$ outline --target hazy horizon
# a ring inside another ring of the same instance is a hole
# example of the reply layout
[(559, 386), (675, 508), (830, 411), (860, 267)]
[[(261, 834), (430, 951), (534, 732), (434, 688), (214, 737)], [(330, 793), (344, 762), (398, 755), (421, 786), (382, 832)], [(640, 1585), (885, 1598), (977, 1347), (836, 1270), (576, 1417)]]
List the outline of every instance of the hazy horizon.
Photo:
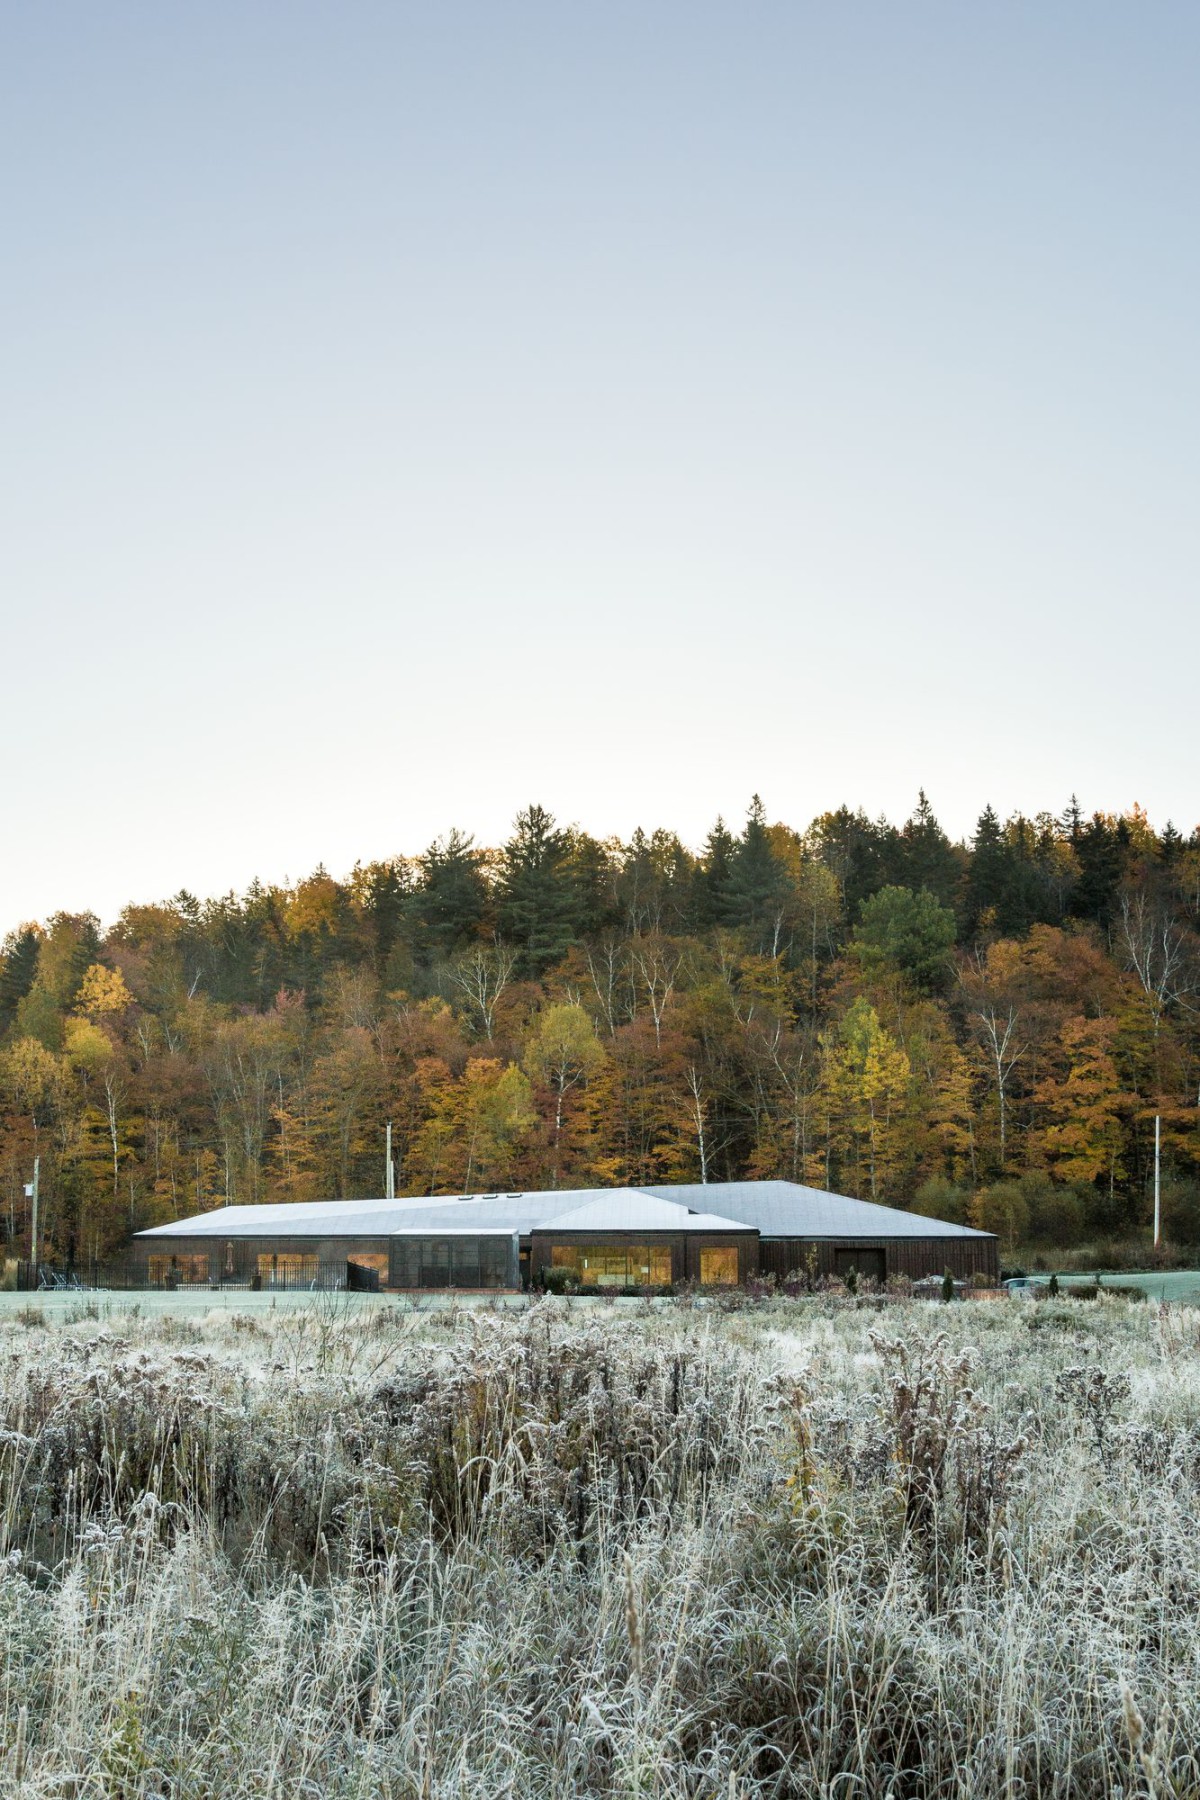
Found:
[(0, 30), (0, 139), (7, 171), (0, 556), (5, 680), (0, 925), (191, 889), (202, 895), (419, 850), (454, 824), (496, 843), (530, 799), (601, 837), (664, 824), (698, 845), (718, 812), (736, 826), (757, 789), (771, 816), (799, 826), (842, 802), (902, 822), (923, 785), (951, 837), (969, 835), (979, 811), (1145, 808), (1157, 824), (1196, 827), (1198, 299), (1200, 248), (1189, 229), (1200, 141), (1193, 91), (1200, 15), (1177, 7), (970, 8), (629, 6), (239, 7), (223, 0), (193, 14), (118, 3), (10, 10)]

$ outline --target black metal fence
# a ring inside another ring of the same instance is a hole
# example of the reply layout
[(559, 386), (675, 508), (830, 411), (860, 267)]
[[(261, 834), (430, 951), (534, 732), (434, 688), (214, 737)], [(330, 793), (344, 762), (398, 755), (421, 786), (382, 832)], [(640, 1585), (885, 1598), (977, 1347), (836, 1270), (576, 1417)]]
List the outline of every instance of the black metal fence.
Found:
[(378, 1271), (346, 1261), (323, 1263), (312, 1257), (264, 1274), (193, 1278), (186, 1269), (151, 1272), (145, 1261), (132, 1258), (77, 1266), (71, 1270), (42, 1265), (35, 1271), (27, 1261), (16, 1264), (17, 1291), (213, 1291), (273, 1292), (288, 1291), (379, 1291)]

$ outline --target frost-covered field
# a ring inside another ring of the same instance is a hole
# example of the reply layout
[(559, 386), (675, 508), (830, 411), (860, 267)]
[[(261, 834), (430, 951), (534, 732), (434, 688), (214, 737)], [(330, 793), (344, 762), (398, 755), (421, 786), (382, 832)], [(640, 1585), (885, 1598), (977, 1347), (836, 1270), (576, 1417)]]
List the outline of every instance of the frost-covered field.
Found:
[(22, 1307), (0, 1317), (0, 1647), (3, 1651), (1, 1792), (50, 1795), (335, 1796), (801, 1796), (1200, 1795), (1200, 1313), (1110, 1300), (882, 1307), (829, 1298), (733, 1311), (582, 1307), (551, 1300), (517, 1312), (405, 1312), (389, 1304), (179, 1316)]

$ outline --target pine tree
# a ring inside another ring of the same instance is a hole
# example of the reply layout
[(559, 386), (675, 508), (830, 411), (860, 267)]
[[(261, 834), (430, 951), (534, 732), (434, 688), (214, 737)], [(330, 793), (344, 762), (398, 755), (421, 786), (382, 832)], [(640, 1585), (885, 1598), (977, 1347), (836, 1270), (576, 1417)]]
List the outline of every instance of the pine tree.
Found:
[(591, 936), (616, 922), (615, 869), (611, 847), (576, 828), (566, 832), (566, 865), (574, 896), (574, 925), (580, 935)]
[(915, 892), (925, 889), (944, 906), (953, 907), (957, 897), (962, 875), (962, 863), (940, 825), (923, 788), (919, 792), (917, 806), (900, 833), (899, 860), (902, 873), (897, 878), (897, 885), (907, 886)]
[(576, 936), (576, 899), (568, 859), (569, 847), (566, 834), (557, 830), (552, 815), (536, 803), (516, 817), (514, 835), (504, 849), (499, 912), (501, 930), (519, 950), (522, 974), (537, 976), (566, 953)]
[(967, 929), (975, 936), (1003, 935), (1005, 928), (1003, 918), (1012, 882), (1012, 855), (995, 811), (989, 803), (980, 817), (972, 844), (972, 855), (966, 890)]
[(8, 934), (0, 951), (0, 1033), (6, 1030), (16, 1012), (17, 1007), (32, 986), (36, 975), (41, 934), (34, 925), (25, 925)]
[(1096, 812), (1075, 840), (1080, 873), (1072, 898), (1072, 911), (1075, 916), (1093, 920), (1106, 926), (1113, 916), (1118, 888), (1126, 870), (1129, 854), (1129, 828), (1124, 820), (1114, 820)]
[(765, 813), (761, 799), (755, 794), (751, 802), (743, 835), (730, 851), (728, 879), (720, 899), (724, 922), (747, 933), (750, 943), (759, 954), (778, 955), (782, 947), (781, 929), (791, 895), (787, 872), (775, 855), (769, 837)]
[(1064, 839), (1073, 846), (1077, 846), (1083, 829), (1083, 817), (1081, 808), (1076, 795), (1073, 792), (1061, 818), (1060, 827)]
[(860, 808), (856, 813), (844, 806), (815, 820), (808, 835), (820, 860), (833, 872), (841, 885), (846, 915), (850, 922), (857, 920), (862, 903), (881, 887), (902, 881), (899, 835), (886, 819), (871, 821)]
[(899, 973), (917, 993), (932, 994), (946, 988), (952, 972), (951, 950), (955, 939), (955, 916), (926, 890), (914, 894), (909, 888), (888, 886), (880, 890), (863, 904), (860, 924), (855, 927), (853, 950), (858, 963), (868, 974)]
[(487, 891), (473, 837), (453, 828), (446, 838), (433, 842), (421, 859), (421, 883), (414, 902), (422, 949), (429, 955), (445, 959), (463, 946), (479, 932), (487, 900)]
[(727, 915), (727, 897), (736, 842), (719, 816), (707, 837), (704, 853), (695, 873), (693, 889), (693, 921), (696, 928), (703, 930), (725, 921)]
[(1182, 854), (1185, 844), (1185, 840), (1169, 819), (1160, 836), (1160, 852), (1163, 863), (1169, 866)]
[(386, 968), (392, 949), (404, 927), (409, 896), (408, 883), (395, 861), (373, 863), (361, 873), (362, 898), (373, 944), (376, 968), (381, 971)]

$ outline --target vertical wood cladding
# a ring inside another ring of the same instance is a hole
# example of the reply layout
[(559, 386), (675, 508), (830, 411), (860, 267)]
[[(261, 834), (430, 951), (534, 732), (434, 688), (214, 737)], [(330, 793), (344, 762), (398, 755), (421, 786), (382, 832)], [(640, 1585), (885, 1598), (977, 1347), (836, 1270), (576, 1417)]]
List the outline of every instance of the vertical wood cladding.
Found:
[[(707, 1248), (737, 1248), (739, 1280), (743, 1283), (758, 1271), (780, 1279), (808, 1270), (810, 1256), (815, 1253), (817, 1274), (835, 1277), (855, 1250), (863, 1252), (863, 1273), (883, 1252), (887, 1275), (903, 1274), (913, 1279), (941, 1275), (948, 1269), (956, 1278), (967, 1280), (978, 1271), (996, 1279), (999, 1272), (997, 1241), (990, 1237), (907, 1238), (759, 1239), (755, 1233), (572, 1233), (549, 1231), (533, 1232), (529, 1262), (533, 1275), (550, 1262), (552, 1244), (654, 1243), (670, 1245), (673, 1282), (701, 1279), (701, 1252)], [(136, 1250), (144, 1270), (150, 1253), (159, 1258), (173, 1254), (208, 1257), (209, 1280), (247, 1282), (260, 1268), (258, 1257), (272, 1253), (303, 1256), (345, 1278), (347, 1261), (367, 1253), (380, 1259), (387, 1256), (392, 1240), (277, 1236), (247, 1239), (190, 1238), (183, 1232), (177, 1237), (142, 1240)], [(519, 1278), (515, 1263), (508, 1278), (515, 1283)], [(397, 1286), (397, 1272), (393, 1267), (390, 1285)]]
[(887, 1275), (903, 1274), (915, 1280), (931, 1275), (940, 1277), (948, 1268), (955, 1278), (968, 1280), (977, 1271), (995, 1279), (1000, 1274), (996, 1238), (924, 1238), (807, 1240), (803, 1239), (762, 1239), (759, 1246), (759, 1269), (781, 1280), (791, 1274), (807, 1270), (812, 1252), (816, 1251), (816, 1271), (821, 1277), (837, 1275), (839, 1257), (855, 1249), (885, 1252)]

